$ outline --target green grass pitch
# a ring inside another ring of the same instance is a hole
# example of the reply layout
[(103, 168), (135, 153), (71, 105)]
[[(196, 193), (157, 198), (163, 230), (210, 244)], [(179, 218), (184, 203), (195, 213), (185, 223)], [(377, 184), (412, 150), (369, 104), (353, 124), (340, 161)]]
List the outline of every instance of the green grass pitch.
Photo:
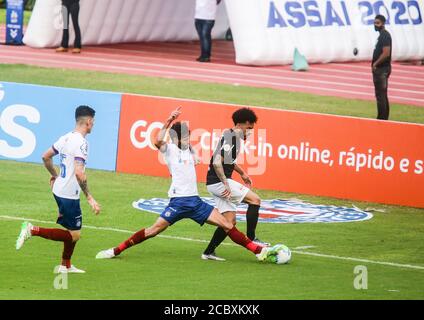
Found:
[[(373, 219), (363, 222), (332, 224), (259, 224), (257, 231), (260, 237), (273, 243), (284, 243), (293, 249), (300, 246), (314, 246), (314, 248), (294, 250), (292, 262), (287, 265), (260, 264), (249, 251), (232, 245), (218, 247), (219, 254), (227, 258), (227, 262), (202, 261), (199, 256), (206, 245), (198, 240), (209, 240), (215, 228), (211, 226), (200, 227), (192, 221), (183, 221), (169, 228), (162, 237), (151, 239), (126, 251), (119, 258), (111, 260), (94, 260), (96, 253), (100, 250), (115, 246), (131, 234), (126, 231), (135, 231), (154, 222), (157, 215), (132, 209), (131, 202), (142, 197), (166, 197), (169, 179), (88, 170), (90, 188), (104, 210), (96, 217), (89, 211), (86, 201), (82, 200), (85, 227), (75, 250), (73, 263), (88, 273), (68, 275), (68, 290), (55, 290), (53, 268), (60, 260), (62, 244), (34, 237), (28, 241), (20, 251), (15, 251), (15, 241), (20, 229), (21, 217), (42, 221), (39, 225), (53, 228), (57, 210), (48, 185), (48, 174), (41, 165), (20, 163), (1, 160), (0, 165), (0, 299), (423, 299), (424, 277), (424, 223), (423, 210), (403, 207), (376, 205), (372, 206), (386, 209), (386, 213), (375, 213)], [(358, 265), (365, 265), (368, 271), (368, 290), (354, 289), (354, 268)], [(352, 201), (294, 195), (299, 198), (315, 203), (351, 205)], [(262, 198), (292, 197), (292, 194), (257, 190)], [(339, 257), (369, 260), (367, 262), (343, 259)], [(199, 185), (202, 195), (207, 195), (204, 185)], [(239, 229), (245, 232), (245, 223), (238, 223)], [(360, 208), (371, 204), (354, 202)], [(400, 265), (377, 264), (378, 262), (392, 262)], [(310, 255), (316, 252), (324, 256)]]
[[(83, 199), (84, 226), (82, 238), (76, 247), (73, 263), (88, 272), (83, 275), (69, 275), (68, 290), (56, 290), (53, 286), (54, 279), (53, 268), (60, 260), (62, 244), (37, 238), (31, 239), (18, 253), (14, 248), (22, 217), (40, 221), (42, 226), (53, 227), (57, 210), (48, 185), (48, 175), (41, 165), (20, 163), (0, 160), (0, 299), (424, 299), (424, 273), (424, 218), (422, 209), (380, 205), (259, 190), (255, 190), (264, 199), (295, 197), (314, 203), (349, 206), (353, 203), (362, 208), (369, 206), (386, 209), (386, 213), (375, 213), (373, 219), (363, 222), (335, 224), (258, 224), (258, 234), (262, 239), (276, 243), (284, 243), (290, 247), (315, 246), (309, 249), (294, 249), (292, 263), (283, 266), (259, 263), (251, 253), (226, 241), (226, 245), (219, 248), (217, 252), (228, 260), (223, 263), (201, 260), (200, 255), (214, 231), (213, 226), (200, 227), (192, 221), (183, 221), (168, 229), (163, 235), (130, 249), (116, 260), (100, 261), (93, 259), (98, 251), (117, 245), (133, 232), (154, 222), (157, 215), (132, 209), (131, 202), (140, 198), (166, 197), (169, 179), (88, 170), (90, 188), (104, 210), (99, 217), (94, 217)], [(251, 105), (373, 118), (375, 114), (375, 104), (371, 102), (262, 89), (106, 73), (42, 68), (19, 65), (0, 65), (0, 80), (80, 88), (167, 96)], [(393, 104), (392, 120), (424, 123), (424, 108)], [(362, 264), (368, 268), (368, 290), (354, 289), (354, 267)], [(202, 195), (207, 195), (205, 186), (199, 185)], [(245, 232), (245, 223), (238, 223), (239, 228)]]

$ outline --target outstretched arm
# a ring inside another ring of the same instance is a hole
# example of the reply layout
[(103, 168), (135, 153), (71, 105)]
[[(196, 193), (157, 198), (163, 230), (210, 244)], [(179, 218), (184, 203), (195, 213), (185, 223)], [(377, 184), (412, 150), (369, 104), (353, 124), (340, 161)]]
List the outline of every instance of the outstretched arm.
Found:
[(165, 122), (164, 126), (163, 127), (159, 132), (155, 138), (154, 136), (154, 144), (161, 152), (165, 152), (166, 150), (166, 144), (165, 137), (167, 130), (171, 127), (172, 123), (176, 120), (181, 113), (181, 107), (179, 107), (174, 111), (173, 111), (169, 117)]
[(225, 187), (225, 191), (221, 195), (226, 198), (230, 198), (231, 196), (231, 190), (226, 176), (225, 175), (223, 165), (223, 160), (221, 154), (218, 153), (214, 155), (213, 162), (213, 166), (216, 174)]

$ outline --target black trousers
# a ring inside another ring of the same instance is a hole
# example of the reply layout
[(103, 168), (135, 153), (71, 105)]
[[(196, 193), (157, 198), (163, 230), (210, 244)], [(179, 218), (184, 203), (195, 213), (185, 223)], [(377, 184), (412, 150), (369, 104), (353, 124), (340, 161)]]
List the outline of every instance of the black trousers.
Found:
[(79, 0), (62, 0), (62, 12), (64, 24), (63, 34), (61, 46), (68, 49), (69, 43), (69, 16), (71, 16), (74, 29), (75, 33), (75, 37), (74, 48), (81, 48), (81, 33), (79, 25), (79, 13), (80, 7)]
[(195, 26), (200, 40), (201, 50), (201, 58), (210, 58), (211, 54), (212, 46), (212, 38), (211, 33), (214, 26), (215, 22), (214, 20), (195, 19)]
[(388, 97), (388, 80), (390, 76), (391, 72), (391, 67), (390, 66), (386, 67), (381, 67), (376, 69), (373, 73), (373, 80), (375, 89), (375, 93), (377, 104), (377, 108), (378, 112), (377, 119), (385, 120), (389, 120), (389, 115), (390, 109)]

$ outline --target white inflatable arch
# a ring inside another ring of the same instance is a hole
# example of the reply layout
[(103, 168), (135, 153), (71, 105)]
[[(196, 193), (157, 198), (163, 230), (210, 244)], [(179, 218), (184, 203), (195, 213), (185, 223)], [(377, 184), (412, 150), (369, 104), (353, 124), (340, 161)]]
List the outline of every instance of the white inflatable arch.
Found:
[[(379, 12), (388, 18), (387, 28), (392, 35), (393, 41), (393, 59), (401, 60), (424, 59), (424, 0), (223, 0), (223, 4), (219, 6), (218, 15), (213, 33), (214, 38), (222, 38), (230, 25), (232, 29), (236, 54), (236, 62), (241, 64), (258, 65), (288, 64), (293, 62), (293, 52), (296, 47), (311, 62), (327, 62), (336, 61), (367, 60), (371, 58), (378, 34), (373, 27), (373, 19)], [(195, 0), (81, 0), (80, 22), (84, 45), (130, 42), (155, 41), (184, 41), (197, 39), (194, 23)], [(62, 33), (61, 0), (37, 0), (24, 39), (25, 44), (34, 47), (51, 47), (59, 45)], [(71, 41), (74, 34), (71, 27)]]
[[(114, 43), (151, 41), (182, 41), (198, 39), (194, 24), (195, 0), (80, 0), (80, 26), (82, 31), (83, 45), (94, 45)], [(49, 47), (58, 46), (61, 40), (63, 23), (61, 12), (61, 0), (37, 0), (24, 38), (25, 44), (34, 47)], [(220, 7), (213, 35), (217, 37), (222, 37), (228, 28), (228, 24), (224, 5)], [(70, 29), (71, 41), (74, 36), (72, 26)]]

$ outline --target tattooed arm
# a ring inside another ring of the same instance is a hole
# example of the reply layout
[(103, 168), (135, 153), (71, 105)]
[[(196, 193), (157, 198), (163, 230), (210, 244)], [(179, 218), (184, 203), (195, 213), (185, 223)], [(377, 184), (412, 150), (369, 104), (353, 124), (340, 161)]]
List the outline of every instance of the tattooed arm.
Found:
[(231, 190), (229, 186), (227, 178), (225, 175), (223, 165), (223, 161), (222, 156), (218, 153), (214, 155), (213, 164), (214, 169), (216, 174), (225, 187), (225, 191), (221, 195), (226, 198), (230, 198), (231, 196)]
[(90, 193), (88, 186), (87, 177), (84, 171), (85, 167), (84, 163), (80, 160), (75, 160), (74, 164), (75, 168), (75, 175), (79, 185), (80, 185), (81, 189), (85, 195), (89, 204), (96, 215), (100, 214), (100, 206), (93, 197)]

